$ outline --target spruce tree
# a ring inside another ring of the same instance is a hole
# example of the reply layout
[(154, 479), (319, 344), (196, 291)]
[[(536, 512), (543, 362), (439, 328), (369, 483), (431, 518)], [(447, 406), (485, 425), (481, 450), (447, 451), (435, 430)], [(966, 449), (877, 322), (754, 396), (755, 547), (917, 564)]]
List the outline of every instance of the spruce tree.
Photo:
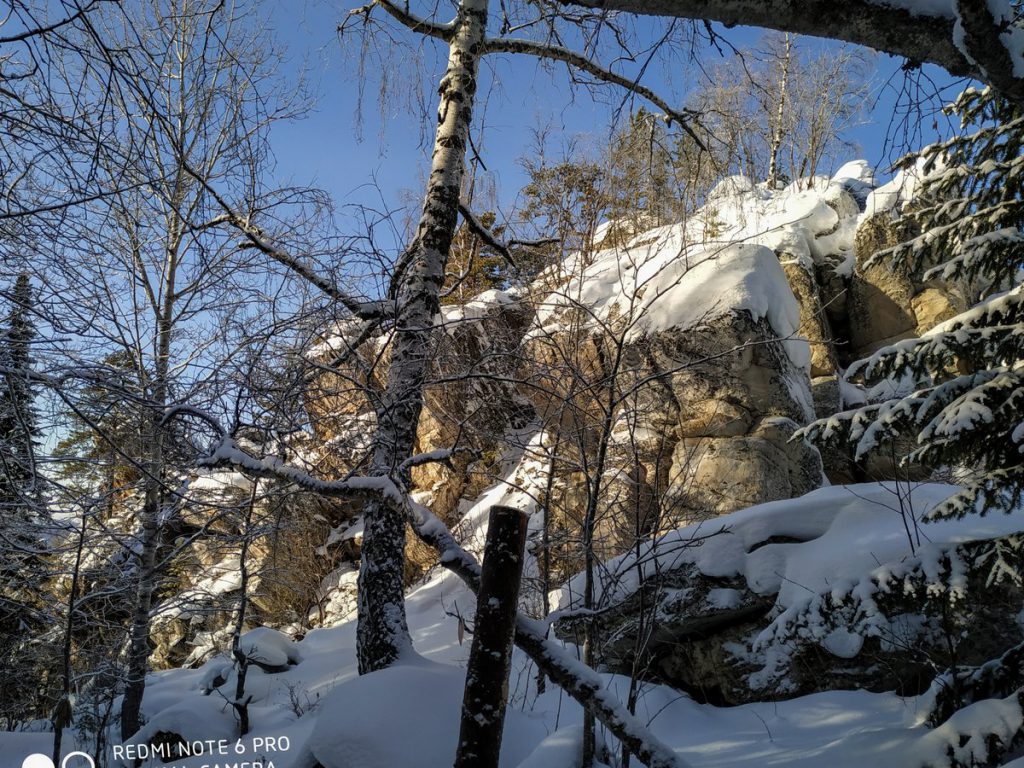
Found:
[(954, 138), (902, 159), (905, 168), (918, 167), (919, 189), (906, 217), (914, 237), (872, 257), (904, 265), (923, 281), (935, 279), (960, 283), (975, 300), (974, 306), (918, 338), (898, 342), (851, 366), (846, 377), (868, 385), (897, 380), (916, 389), (908, 396), (869, 405), (812, 425), (807, 435), (825, 441), (843, 438), (851, 441), (859, 458), (902, 435), (913, 437), (918, 447), (903, 460), (929, 467), (948, 467), (956, 470), (963, 489), (932, 513), (935, 518), (1014, 511), (1024, 499), (1024, 314), (1024, 285), (1019, 281), (1024, 262), (1024, 116), (1021, 107), (996, 97), (990, 90), (968, 90), (948, 109), (961, 118), (963, 131)]
[(41, 500), (35, 459), (39, 436), (38, 418), (34, 403), (37, 391), (30, 375), (34, 364), (32, 345), (37, 335), (32, 318), (32, 289), (28, 276), (22, 273), (8, 292), (10, 307), (6, 325), (0, 335), (0, 670), (16, 670), (16, 676), (0, 675), (0, 689), (3, 693), (2, 713), (10, 723), (38, 716), (42, 686), (26, 685), (33, 677), (42, 656), (39, 646), (30, 639), (41, 627), (37, 544), (39, 529), (38, 504)]
[(9, 293), (11, 305), (7, 324), (0, 342), (0, 482), (0, 518), (6, 531), (23, 527), (32, 516), (33, 508), (40, 499), (39, 478), (36, 466), (36, 450), (40, 442), (38, 418), (35, 404), (37, 389), (31, 378), (34, 361), (32, 347), (37, 335), (33, 319), (33, 294), (28, 274), (21, 273)]
[(76, 394), (77, 406), (67, 414), (67, 430), (55, 448), (55, 476), (68, 486), (87, 494), (99, 494), (107, 497), (105, 507), (112, 503), (112, 493), (118, 489), (127, 489), (139, 479), (138, 465), (142, 460), (141, 437), (138, 426), (144, 418), (139, 405), (138, 385), (133, 380), (132, 370), (134, 362), (125, 351), (108, 354), (96, 369), (94, 379), (84, 384)]
[[(962, 120), (959, 135), (901, 160), (918, 178), (916, 192), (904, 215), (910, 235), (903, 243), (874, 255), (872, 262), (909, 270), (921, 281), (938, 279), (960, 285), (974, 306), (919, 337), (886, 346), (850, 367), (845, 377), (867, 387), (887, 381), (908, 394), (850, 410), (812, 424), (801, 433), (820, 443), (848, 443), (858, 459), (884, 446), (911, 445), (901, 458), (905, 464), (950, 475), (961, 489), (929, 513), (925, 521), (981, 515), (1020, 514), (1024, 496), (1024, 200), (1024, 110), (987, 90), (967, 90), (947, 109)], [(1024, 584), (1024, 530), (1024, 523), (1014, 534), (962, 542), (929, 567), (911, 558), (887, 577), (873, 576), (870, 602), (852, 590), (837, 590), (819, 602), (830, 623), (880, 624), (914, 601), (920, 614), (939, 618), (952, 647), (964, 641), (971, 614), (986, 604), (1017, 604)], [(978, 666), (958, 663), (955, 649), (933, 685), (932, 725), (944, 722), (960, 708), (980, 699), (1009, 697), (1024, 703), (1024, 643), (1000, 650), (989, 651), (1002, 654)], [(976, 760), (995, 765), (1000, 755), (1024, 742), (1024, 730), (1007, 741), (993, 732)]]

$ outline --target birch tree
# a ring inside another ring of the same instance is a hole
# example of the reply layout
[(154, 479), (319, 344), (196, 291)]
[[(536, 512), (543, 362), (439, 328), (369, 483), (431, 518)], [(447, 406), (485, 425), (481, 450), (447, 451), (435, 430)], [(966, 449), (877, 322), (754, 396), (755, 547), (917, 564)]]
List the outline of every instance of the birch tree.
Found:
[[(448, 47), (447, 67), (439, 85), (439, 99), (431, 165), (421, 213), (412, 240), (396, 262), (385, 302), (361, 302), (339, 295), (357, 316), (371, 319), (385, 317), (394, 329), (386, 382), (377, 407), (377, 424), (369, 478), (387, 478), (400, 487), (407, 486), (418, 421), (422, 408), (431, 335), (451, 244), (457, 227), (470, 128), (472, 124), (481, 58), (487, 54), (506, 53), (526, 54), (562, 63), (599, 81), (623, 87), (657, 107), (668, 119), (687, 125), (690, 115), (685, 110), (675, 109), (648, 88), (586, 56), (553, 42), (486, 33), (492, 12), (486, 0), (460, 0), (453, 18), (444, 22), (422, 17), (387, 0), (377, 0), (350, 12), (341, 30), (360, 22), (371, 32), (370, 21), (378, 9), (415, 33), (440, 40)], [(366, 501), (359, 587), (358, 655), (360, 673), (386, 668), (411, 647), (404, 609), (403, 579), (405, 518), (399, 505), (385, 504), (376, 496)], [(499, 8), (504, 29), (531, 29), (548, 25), (548, 9), (539, 9), (536, 18), (512, 19), (506, 6)], [(269, 256), (299, 264), (268, 244), (252, 226), (236, 218), (236, 224)]]
[[(262, 186), (261, 175), (267, 157), (266, 130), (271, 121), (291, 116), (301, 108), (301, 88), (286, 100), (276, 84), (274, 46), (249, 24), (247, 5), (203, 0), (148, 0), (122, 13), (110, 13), (94, 20), (100, 38), (122, 44), (117, 66), (121, 78), (102, 95), (112, 103), (106, 151), (95, 162), (102, 195), (68, 217), (63, 226), (74, 230), (74, 240), (63, 236), (53, 262), (34, 262), (51, 312), (51, 322), (72, 337), (64, 351), (94, 384), (133, 406), (138, 422), (109, 432), (98, 422), (90, 425), (99, 438), (135, 469), (137, 484), (127, 503), (137, 505), (128, 547), (134, 564), (132, 609), (120, 726), (123, 739), (137, 731), (150, 651), (150, 627), (156, 593), (167, 567), (165, 534), (182, 502), (180, 468), (173, 463), (174, 435), (162, 421), (164, 409), (178, 397), (209, 406), (223, 396), (224, 365), (234, 354), (229, 330), (249, 326), (266, 311), (255, 307), (272, 275), (251, 272), (220, 214), (212, 188), (271, 211), (273, 202)], [(119, 361), (114, 367), (96, 360), (96, 356)]]
[[(448, 255), (457, 226), (465, 162), (473, 116), (481, 57), (489, 53), (522, 53), (562, 62), (590, 77), (621, 87), (651, 102), (669, 120), (687, 124), (690, 114), (671, 107), (651, 90), (585, 56), (560, 45), (521, 38), (488, 37), (487, 26), (491, 11), (486, 0), (461, 0), (451, 21), (440, 22), (424, 19), (385, 0), (380, 0), (350, 13), (349, 22), (367, 21), (379, 8), (410, 29), (442, 41), (448, 48), (446, 71), (440, 81), (437, 120), (431, 166), (420, 217), (412, 240), (397, 260), (385, 298), (372, 301), (353, 296), (323, 278), (305, 260), (288, 252), (277, 240), (222, 199), (226, 218), (262, 254), (293, 269), (372, 327), (391, 327), (390, 361), (383, 391), (377, 394), (377, 425), (369, 467), (363, 475), (335, 481), (319, 481), (288, 465), (253, 460), (225, 433), (206, 463), (230, 464), (258, 475), (290, 480), (301, 488), (323, 494), (362, 498), (364, 530), (361, 556), (357, 642), (359, 669), (362, 674), (385, 668), (413, 650), (405, 614), (403, 570), (406, 522), (419, 520), (419, 531), (435, 546), (450, 548), (456, 545), (442, 525), (425, 510), (414, 511), (406, 492), (411, 467), (444, 456), (413, 456), (417, 425), (422, 408), (430, 345)], [(554, 647), (520, 621), (519, 643), (543, 663), (551, 678), (585, 702), (639, 758), (653, 765), (678, 765), (677, 760), (622, 709), (596, 696), (601, 683), (578, 675), (574, 665), (563, 661)], [(479, 573), (467, 562), (465, 575), (474, 585)], [(525, 27), (543, 24), (540, 18)]]

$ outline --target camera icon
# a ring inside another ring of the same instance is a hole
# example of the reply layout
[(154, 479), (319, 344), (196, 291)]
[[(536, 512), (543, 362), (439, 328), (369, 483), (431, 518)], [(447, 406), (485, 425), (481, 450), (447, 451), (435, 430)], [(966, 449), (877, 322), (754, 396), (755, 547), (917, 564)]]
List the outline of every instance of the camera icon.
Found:
[[(74, 751), (67, 754), (61, 761), (60, 768), (96, 768), (94, 759), (88, 754), (80, 751)], [(50, 757), (44, 754), (38, 753), (34, 753), (26, 757), (22, 763), (21, 768), (56, 768), (54, 763)]]

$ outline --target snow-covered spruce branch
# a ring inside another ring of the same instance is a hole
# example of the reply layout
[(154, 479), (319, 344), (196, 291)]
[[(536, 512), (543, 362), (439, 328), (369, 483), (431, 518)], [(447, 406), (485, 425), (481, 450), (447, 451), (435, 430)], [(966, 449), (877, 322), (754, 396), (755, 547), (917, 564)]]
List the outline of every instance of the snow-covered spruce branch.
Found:
[[(911, 455), (919, 459), (943, 446), (953, 435), (969, 430), (991, 431), (995, 424), (1003, 424), (1005, 429), (1010, 429), (1021, 420), (1019, 396), (1020, 375), (1000, 368), (959, 376), (937, 385), (918, 390), (903, 398), (863, 406), (817, 420), (797, 431), (792, 439), (807, 439), (812, 442), (835, 445), (845, 442), (855, 446), (855, 458), (859, 460), (876, 450), (881, 444), (902, 434), (913, 433), (923, 446)], [(987, 446), (989, 441), (982, 441), (981, 447)]]
[[(891, 166), (892, 170), (913, 168), (920, 156), (925, 155), (938, 159), (948, 155), (949, 150), (962, 146), (965, 140), (973, 142), (990, 139), (1008, 131), (1018, 131), (1024, 129), (1024, 116), (996, 124), (982, 126), (970, 133), (959, 134), (949, 139), (929, 145), (924, 150), (907, 153), (895, 161)], [(970, 166), (960, 166), (956, 165), (947, 167), (942, 173), (960, 175), (962, 171), (970, 172)], [(977, 93), (976, 89), (969, 88), (962, 93), (954, 101), (952, 107), (954, 111), (958, 103), (962, 101), (967, 97)], [(947, 106), (943, 111), (950, 112), (952, 108)]]
[(1024, 344), (1024, 322), (1008, 325), (988, 325), (984, 327), (963, 327), (918, 338), (904, 340), (878, 350), (870, 357), (851, 366), (845, 378), (861, 377), (870, 384), (912, 373), (922, 382), (933, 376), (940, 376), (949, 370), (956, 370), (957, 363), (974, 363), (979, 364), (992, 361), (1013, 361)]
[(950, 670), (936, 678), (931, 687), (932, 701), (927, 721), (933, 727), (939, 726), (965, 705), (988, 698), (1005, 698), (1024, 687), (1024, 641), (1010, 648), (998, 658), (990, 660), (978, 666)]
[[(515, 643), (550, 679), (583, 706), (590, 709), (598, 720), (642, 763), (650, 768), (687, 768), (687, 764), (659, 740), (606, 689), (601, 678), (596, 671), (580, 662), (559, 645), (546, 638), (546, 625), (519, 613), (516, 622)], [(412, 525), (420, 539), (437, 551), (440, 563), (460, 578), (474, 593), (479, 590), (480, 566), (473, 555), (460, 546), (443, 522), (426, 507), (409, 501)]]
[(981, 516), (994, 513), (1009, 513), (1020, 509), (1024, 502), (1024, 472), (1019, 465), (1008, 469), (998, 469), (989, 471), (980, 481), (975, 481), (936, 507), (926, 516), (924, 520), (962, 518), (969, 514)]
[[(1024, 324), (1024, 288), (1017, 287), (1009, 291), (989, 297), (973, 307), (945, 321), (921, 339), (921, 342), (940, 334), (966, 328), (971, 329), (977, 328), (981, 329), (1002, 326), (1010, 326)], [(846, 377), (863, 376), (873, 379), (872, 371), (882, 358), (917, 342), (912, 339), (882, 347), (869, 357), (851, 365)]]
[(707, 149), (702, 140), (691, 127), (691, 123), (700, 117), (700, 113), (690, 109), (679, 110), (672, 107), (653, 90), (623, 75), (616, 73), (585, 56), (564, 47), (523, 39), (489, 38), (484, 42), (484, 53), (501, 53), (524, 54), (547, 60), (562, 62), (603, 82), (618, 86), (647, 100), (664, 112), (664, 116), (667, 121), (677, 123), (688, 135), (701, 150)]
[[(998, 539), (957, 544), (924, 544), (916, 553), (880, 563), (878, 567), (852, 579), (841, 579), (781, 609), (753, 641), (753, 649), (770, 659), (770, 676), (774, 678), (785, 674), (801, 648), (812, 644), (825, 645), (837, 629), (861, 637), (895, 641), (893, 625), (913, 607), (928, 616), (949, 618), (958, 614), (968, 615), (979, 590), (987, 586), (986, 564), (990, 572), (995, 551), (1010, 544), (1014, 549), (1013, 575), (1002, 579), (1015, 580), (1020, 576), (1020, 535), (1012, 534)], [(901, 641), (915, 643), (913, 635)]]
[[(1010, 254), (1013, 247), (1020, 244), (1020, 239), (1012, 234), (1012, 228), (993, 229), (993, 222), (1018, 219), (1024, 209), (1024, 201), (999, 201), (990, 205), (978, 205), (975, 200), (975, 208), (970, 214), (945, 223), (939, 223), (929, 227), (925, 233), (893, 247), (878, 251), (867, 260), (866, 266), (870, 267), (885, 262), (898, 262), (907, 259), (912, 270), (923, 264), (929, 255), (936, 254), (941, 261), (939, 265), (928, 270), (925, 274), (925, 278), (934, 277), (955, 260), (948, 256), (947, 251), (960, 252), (961, 261), (968, 259), (967, 263), (982, 261), (982, 256), (1000, 246)], [(913, 221), (926, 222), (923, 210), (908, 215)], [(973, 276), (973, 272), (963, 269), (949, 272), (949, 276)]]

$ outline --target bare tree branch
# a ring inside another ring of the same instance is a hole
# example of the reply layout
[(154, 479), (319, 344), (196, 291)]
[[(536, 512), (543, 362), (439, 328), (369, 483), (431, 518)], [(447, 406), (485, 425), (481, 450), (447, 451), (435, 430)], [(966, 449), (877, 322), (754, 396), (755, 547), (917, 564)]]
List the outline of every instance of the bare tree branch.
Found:
[(514, 269), (518, 269), (516, 262), (507, 246), (494, 237), (490, 230), (479, 221), (466, 204), (459, 202), (459, 211), (470, 230), (484, 243), (499, 253), (506, 262)]
[(1004, 96), (1024, 104), (1024, 76), (1016, 75), (1002, 62), (1007, 49), (998, 38), (999, 26), (991, 26), (991, 14), (983, 0), (958, 0), (958, 9), (964, 16), (964, 28), (979, 31), (987, 22), (992, 29), (985, 30), (980, 39), (996, 40), (996, 44), (979, 51), (969, 43), (970, 58), (955, 44), (954, 15), (924, 15), (906, 7), (874, 0), (849, 0), (839, 3), (829, 0), (679, 0), (561, 0), (567, 5), (640, 14), (695, 19), (721, 23), (727, 27), (746, 25), (833, 39), (864, 45), (879, 51), (907, 58), (912, 64), (935, 63), (956, 76), (970, 77), (992, 83)]
[(524, 39), (511, 39), (493, 38), (486, 41), (484, 47), (484, 53), (505, 53), (526, 54), (548, 60), (561, 61), (604, 82), (621, 87), (649, 101), (663, 111), (665, 118), (669, 123), (676, 122), (695, 142), (702, 149), (706, 148), (702, 140), (689, 125), (699, 117), (699, 113), (689, 109), (678, 110), (672, 107), (652, 90), (625, 76), (618, 74), (586, 57), (564, 47), (542, 43)]
[(92, 0), (78, 7), (77, 11), (51, 24), (27, 29), (17, 34), (5, 37), (0, 37), (0, 45), (24, 41), (34, 37), (40, 37), (66, 26), (72, 24), (89, 12), (102, 0)]
[(203, 227), (225, 224), (239, 231), (246, 239), (238, 248), (254, 248), (290, 270), (320, 290), (327, 296), (337, 301), (358, 317), (365, 319), (376, 319), (394, 314), (388, 302), (360, 300), (343, 291), (330, 281), (320, 276), (298, 257), (279, 248), (268, 239), (260, 228), (250, 222), (248, 218), (237, 214), (233, 207), (216, 189), (204, 175), (182, 160), (182, 168), (199, 183), (224, 211), (221, 215), (203, 223)]
[(388, 0), (373, 0), (375, 1), (350, 11), (344, 21), (338, 25), (338, 32), (344, 32), (348, 21), (354, 17), (368, 18), (374, 6), (380, 6), (390, 15), (406, 27), (415, 32), (449, 42), (454, 34), (454, 24), (438, 24), (414, 15), (406, 8), (402, 8), (392, 3)]

